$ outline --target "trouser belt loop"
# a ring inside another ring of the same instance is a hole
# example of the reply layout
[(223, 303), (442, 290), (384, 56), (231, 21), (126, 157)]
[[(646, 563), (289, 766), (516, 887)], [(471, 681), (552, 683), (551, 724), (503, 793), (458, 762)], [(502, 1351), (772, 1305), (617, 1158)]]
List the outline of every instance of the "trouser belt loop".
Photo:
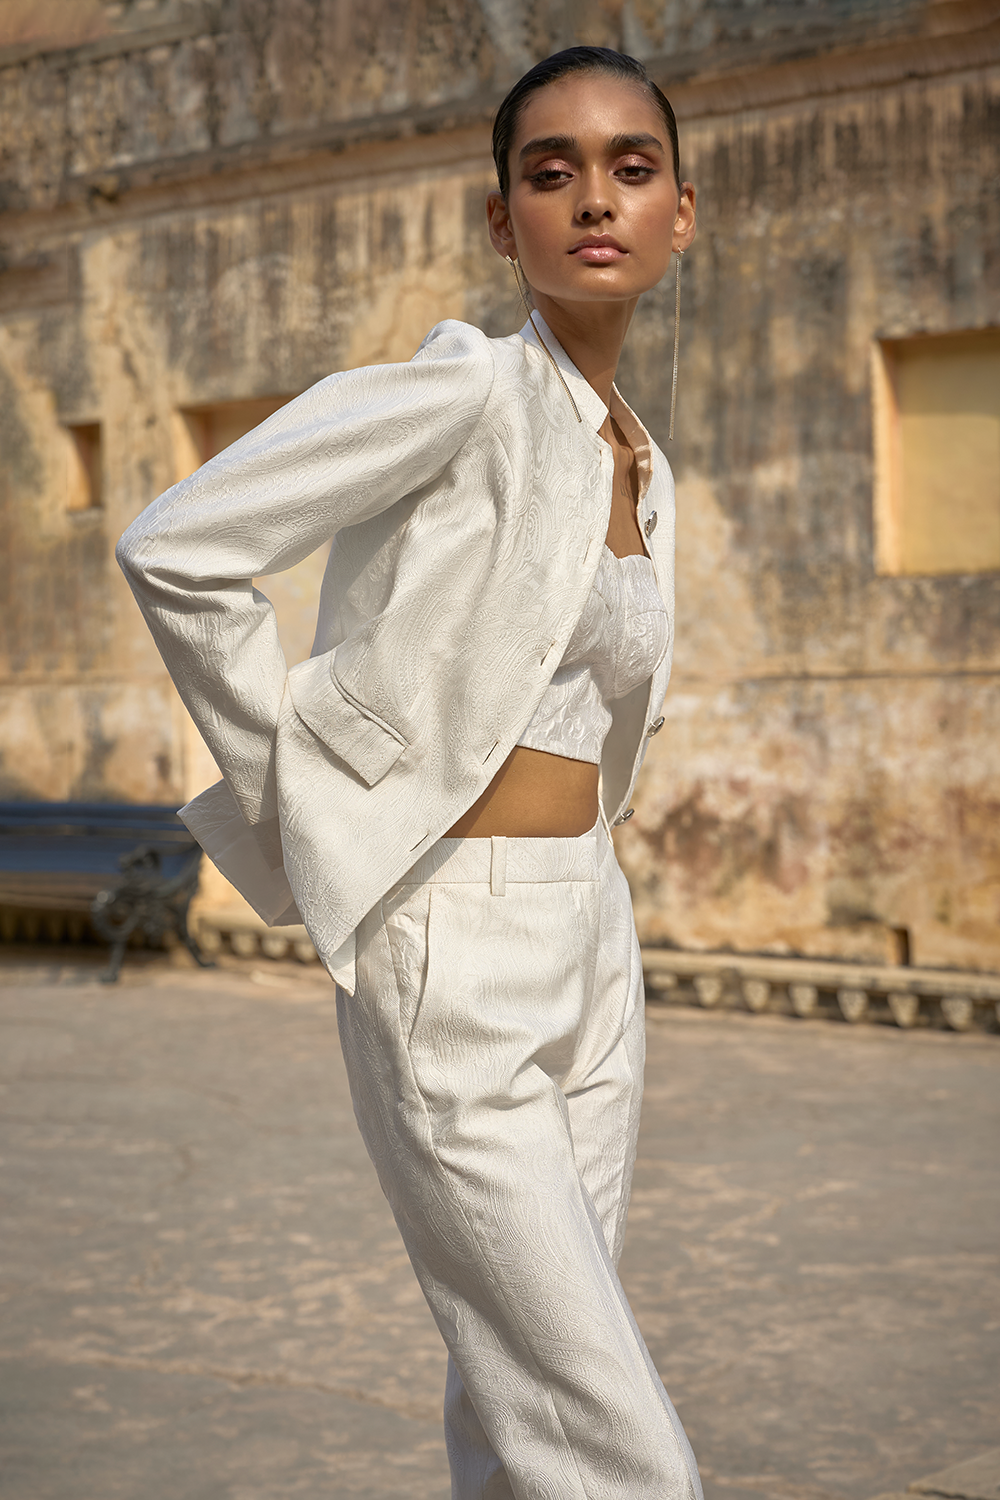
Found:
[(506, 886), (507, 842), (506, 836), (491, 836), (491, 859), (490, 882), (491, 894), (495, 896), (506, 896)]

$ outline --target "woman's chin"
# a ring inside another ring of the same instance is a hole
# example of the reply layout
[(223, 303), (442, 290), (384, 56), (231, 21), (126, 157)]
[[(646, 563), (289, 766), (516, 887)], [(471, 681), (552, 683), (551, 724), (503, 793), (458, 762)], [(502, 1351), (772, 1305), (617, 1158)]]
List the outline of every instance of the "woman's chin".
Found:
[(535, 296), (559, 305), (585, 305), (591, 307), (632, 303), (656, 282), (641, 286), (601, 283), (594, 281), (563, 288), (536, 292)]
[(630, 274), (624, 274), (624, 266), (594, 266), (586, 268), (586, 274), (573, 276), (564, 280), (553, 278), (547, 285), (538, 286), (532, 285), (534, 294), (543, 296), (557, 303), (597, 304), (630, 302), (656, 286), (662, 279), (662, 271), (650, 276), (636, 275), (633, 267)]

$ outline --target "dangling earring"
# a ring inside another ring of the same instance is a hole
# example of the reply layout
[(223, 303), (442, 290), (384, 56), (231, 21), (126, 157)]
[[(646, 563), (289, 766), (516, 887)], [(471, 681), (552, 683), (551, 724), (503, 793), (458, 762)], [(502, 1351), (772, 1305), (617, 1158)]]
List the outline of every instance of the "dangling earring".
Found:
[(574, 411), (578, 423), (582, 423), (582, 418), (576, 403), (563, 375), (555, 359), (535, 325), (532, 311), (527, 300), (518, 263), (508, 254), (505, 259), (512, 268), (520, 297), (529, 322), (534, 330), (538, 339), (569, 399)]
[(671, 395), (668, 441), (673, 441), (674, 432), (678, 379), (679, 336), (681, 303), (681, 285), (680, 280), (683, 251), (677, 249), (676, 253), (675, 304), (675, 315)]
[(534, 327), (531, 308), (528, 303), (522, 282), (522, 278), (517, 261), (513, 259), (509, 254), (505, 258), (512, 269), (520, 298), (528, 319)]

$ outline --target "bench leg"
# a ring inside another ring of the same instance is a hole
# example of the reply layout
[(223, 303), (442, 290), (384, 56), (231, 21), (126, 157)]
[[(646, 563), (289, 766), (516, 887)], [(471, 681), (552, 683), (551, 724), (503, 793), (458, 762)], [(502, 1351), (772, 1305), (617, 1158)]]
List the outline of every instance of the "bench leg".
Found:
[(125, 952), (126, 943), (122, 941), (113, 944), (108, 967), (100, 976), (102, 983), (110, 984), (116, 983), (119, 977)]
[(216, 967), (214, 960), (207, 958), (203, 955), (188, 926), (187, 917), (187, 905), (177, 914), (177, 924), (180, 936), (185, 946), (200, 967), (207, 968), (212, 968)]
[(215, 961), (203, 955), (198, 945), (192, 936), (185, 931), (183, 939), (185, 945), (200, 967), (206, 968), (212, 968), (216, 967)]

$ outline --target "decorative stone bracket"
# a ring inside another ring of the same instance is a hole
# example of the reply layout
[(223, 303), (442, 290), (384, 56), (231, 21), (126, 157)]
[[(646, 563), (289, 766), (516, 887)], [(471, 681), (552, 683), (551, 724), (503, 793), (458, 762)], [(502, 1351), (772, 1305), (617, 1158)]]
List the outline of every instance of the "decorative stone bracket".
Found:
[(194, 928), (199, 946), (204, 953), (215, 955), (227, 946), (239, 957), (252, 958), (260, 955), (272, 959), (294, 958), (303, 963), (318, 962), (318, 956), (304, 926), (269, 927), (247, 910), (232, 911), (208, 909), (192, 915), (191, 924)]
[(793, 1015), (803, 1018), (842, 1019), (854, 1025), (864, 1021), (884, 1021), (906, 1028), (922, 1025), (942, 1025), (956, 1031), (998, 1029), (1000, 1025), (1000, 975), (967, 971), (937, 970), (900, 966), (873, 966), (825, 960), (679, 951), (648, 947), (641, 950), (647, 995), (661, 1002)]

